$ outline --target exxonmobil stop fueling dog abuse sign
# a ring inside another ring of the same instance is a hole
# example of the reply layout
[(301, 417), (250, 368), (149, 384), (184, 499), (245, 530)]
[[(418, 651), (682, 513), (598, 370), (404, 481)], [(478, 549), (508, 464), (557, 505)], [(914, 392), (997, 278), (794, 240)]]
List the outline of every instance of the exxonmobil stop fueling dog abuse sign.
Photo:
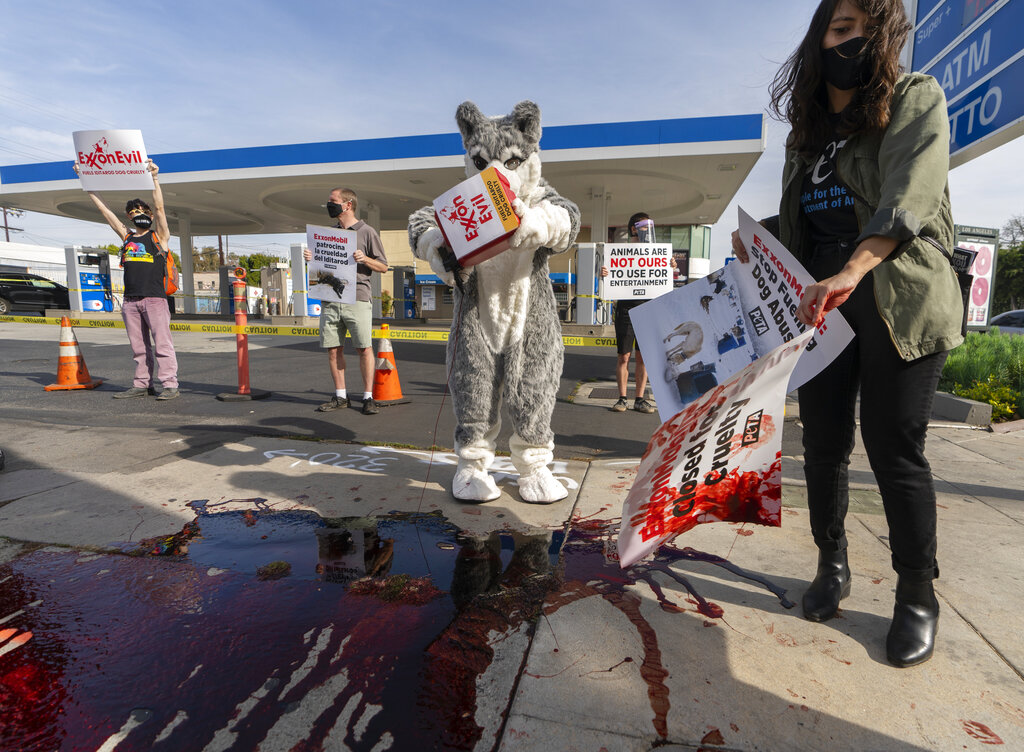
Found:
[(515, 196), (504, 176), (495, 167), (489, 167), (476, 175), (465, 180), (434, 200), (435, 217), (448, 245), (463, 267), (473, 266), (509, 248), (509, 240), (519, 226), (519, 219), (512, 207)]

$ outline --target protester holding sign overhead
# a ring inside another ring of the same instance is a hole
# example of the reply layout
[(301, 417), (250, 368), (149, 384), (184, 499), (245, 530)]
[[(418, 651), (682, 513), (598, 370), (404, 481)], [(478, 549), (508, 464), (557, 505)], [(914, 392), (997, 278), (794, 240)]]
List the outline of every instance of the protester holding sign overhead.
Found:
[[(157, 378), (164, 386), (157, 399), (163, 402), (178, 397), (177, 361), (170, 329), (170, 313), (168, 299), (167, 279), (169, 266), (167, 260), (170, 235), (158, 176), (159, 168), (149, 159), (145, 165), (152, 177), (153, 193), (153, 209), (140, 198), (129, 199), (124, 210), (135, 229), (129, 231), (121, 221), (104, 203), (95, 191), (88, 191), (89, 196), (123, 243), (120, 253), (120, 264), (124, 271), (124, 293), (122, 315), (136, 365), (132, 387), (115, 395), (115, 399), (134, 398), (156, 393), (153, 383)], [(78, 173), (84, 168), (76, 161), (74, 170)]]
[[(948, 350), (961, 343), (962, 301), (949, 257), (954, 232), (948, 194), (949, 128), (945, 98), (939, 84), (929, 76), (901, 73), (899, 55), (910, 29), (901, 0), (823, 0), (815, 12), (804, 40), (778, 73), (771, 89), (773, 111), (791, 123), (777, 227), (779, 238), (819, 281), (804, 290), (797, 316), (806, 324), (818, 324), (825, 312), (837, 306), (856, 333), (853, 341), (831, 364), (799, 390), (811, 529), (820, 552), (817, 573), (803, 599), (804, 616), (815, 622), (831, 618), (851, 589), (844, 521), (848, 505), (848, 462), (853, 447), (858, 391), (862, 438), (883, 499), (897, 583), (894, 614), (887, 638), (887, 659), (896, 666), (911, 666), (927, 660), (933, 652), (939, 609), (931, 581), (937, 576), (935, 492), (923, 445), (936, 388)], [(732, 244), (740, 261), (747, 261), (747, 252), (735, 233)]]

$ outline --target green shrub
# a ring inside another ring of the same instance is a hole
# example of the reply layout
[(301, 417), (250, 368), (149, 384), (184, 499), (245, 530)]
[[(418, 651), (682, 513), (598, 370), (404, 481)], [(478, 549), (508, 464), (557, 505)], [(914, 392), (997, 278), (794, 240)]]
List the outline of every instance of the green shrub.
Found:
[(962, 345), (951, 352), (946, 362), (940, 381), (939, 388), (954, 394), (990, 404), (993, 408), (993, 422), (1006, 421), (1024, 413), (1022, 398), (1024, 391), (1024, 336), (999, 333), (997, 327), (986, 333), (970, 332)]
[(998, 382), (994, 377), (990, 377), (984, 382), (976, 382), (970, 387), (963, 387), (958, 385), (952, 390), (955, 395), (990, 404), (992, 408), (992, 422), (1001, 422), (1013, 419), (1020, 410), (1021, 406), (1021, 392)]

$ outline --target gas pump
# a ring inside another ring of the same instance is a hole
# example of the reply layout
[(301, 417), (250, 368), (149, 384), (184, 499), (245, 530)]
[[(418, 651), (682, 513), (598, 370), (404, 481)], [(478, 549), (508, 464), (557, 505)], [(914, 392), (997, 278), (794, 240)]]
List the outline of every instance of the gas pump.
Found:
[(70, 305), (72, 310), (80, 312), (93, 311), (112, 312), (114, 308), (111, 284), (110, 255), (103, 249), (66, 246), (65, 248)]
[(393, 270), (393, 283), (394, 299), (393, 316), (398, 319), (412, 319), (416, 317), (415, 298), (415, 268), (407, 266), (395, 266)]
[(295, 316), (303, 316), (316, 317), (320, 315), (321, 307), (321, 300), (308, 296), (308, 275), (303, 253), (304, 247), (300, 244), (291, 244), (290, 249), (291, 268), (295, 270), (295, 282), (301, 286), (295, 289), (293, 295), (293, 311)]

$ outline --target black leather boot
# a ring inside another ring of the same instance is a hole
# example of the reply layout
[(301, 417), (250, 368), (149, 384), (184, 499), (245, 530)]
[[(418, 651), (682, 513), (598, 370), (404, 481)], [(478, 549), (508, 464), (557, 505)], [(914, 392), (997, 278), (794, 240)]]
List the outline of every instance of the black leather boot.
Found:
[(802, 602), (804, 617), (810, 621), (819, 622), (828, 620), (836, 614), (841, 600), (850, 594), (851, 586), (851, 577), (846, 550), (834, 552), (819, 551), (817, 572), (814, 579), (803, 596)]
[(886, 640), (887, 656), (890, 663), (898, 667), (910, 667), (927, 661), (933, 654), (939, 611), (939, 605), (934, 593), (932, 579), (915, 579), (899, 576), (897, 584), (893, 620)]

